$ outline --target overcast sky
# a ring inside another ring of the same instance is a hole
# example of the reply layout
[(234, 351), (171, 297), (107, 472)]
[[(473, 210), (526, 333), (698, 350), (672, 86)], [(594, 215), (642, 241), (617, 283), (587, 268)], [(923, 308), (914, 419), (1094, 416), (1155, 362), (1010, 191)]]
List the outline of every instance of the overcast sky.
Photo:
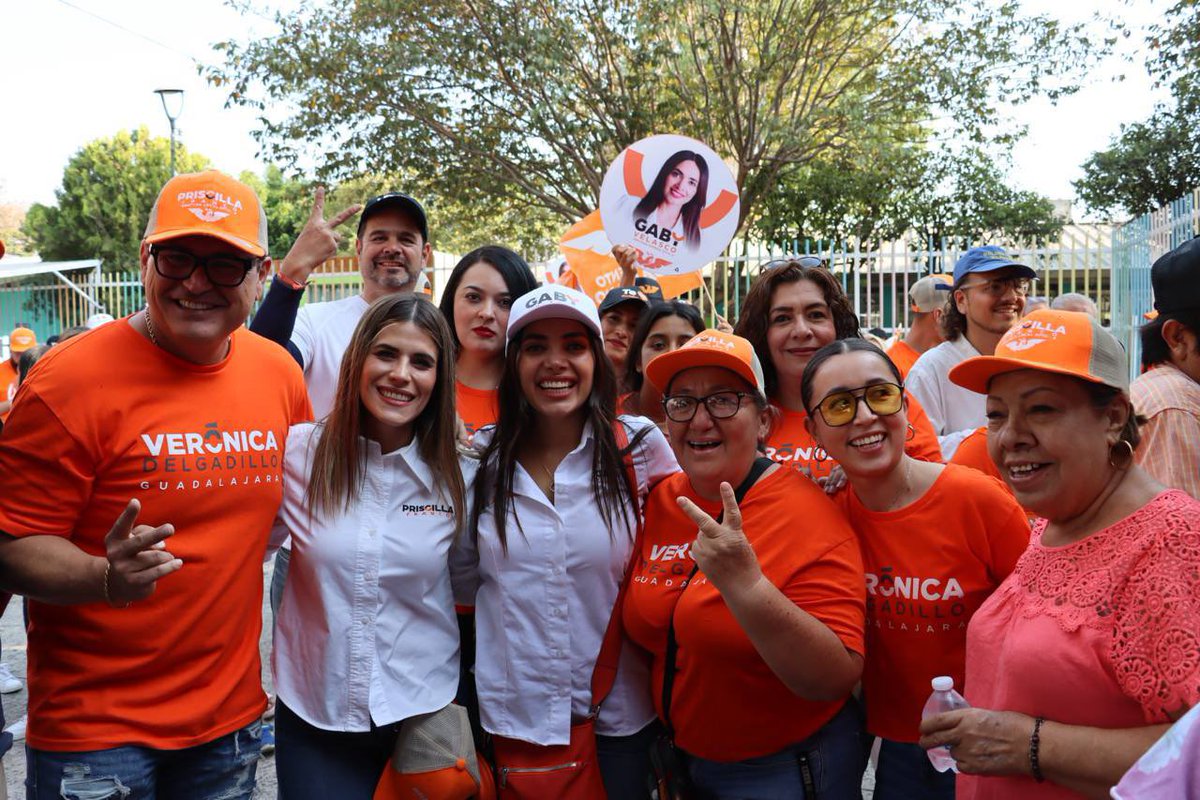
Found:
[[(208, 156), (218, 168), (235, 173), (245, 169), (262, 170), (251, 133), (256, 120), (249, 110), (224, 108), (225, 93), (206, 85), (197, 73), (196, 63), (215, 61), (211, 43), (270, 30), (270, 21), (260, 16), (240, 16), (216, 0), (32, 0), (5, 12), (0, 67), (4, 76), (5, 121), (0, 127), (0, 202), (52, 202), (67, 160), (87, 141), (146, 124), (154, 135), (168, 136), (169, 126), (154, 88), (184, 88), (185, 99), (178, 136), (192, 150)], [(1137, 56), (1133, 64), (1115, 57), (1092, 72), (1085, 90), (1059, 103), (1036, 102), (1016, 112), (1016, 119), (1028, 126), (1028, 136), (1017, 148), (1010, 178), (1016, 186), (1057, 198), (1073, 197), (1070, 181), (1080, 176), (1079, 164), (1091, 153), (1106, 146), (1121, 124), (1144, 119), (1163, 94), (1153, 91), (1142, 67), (1141, 36), (1137, 33), (1122, 45)], [(1026, 8), (1044, 13), (1082, 17), (1099, 8), (1118, 10), (1136, 27), (1161, 16), (1162, 0), (1127, 4), (1119, 0), (1066, 3), (1056, 0), (1025, 0)]]

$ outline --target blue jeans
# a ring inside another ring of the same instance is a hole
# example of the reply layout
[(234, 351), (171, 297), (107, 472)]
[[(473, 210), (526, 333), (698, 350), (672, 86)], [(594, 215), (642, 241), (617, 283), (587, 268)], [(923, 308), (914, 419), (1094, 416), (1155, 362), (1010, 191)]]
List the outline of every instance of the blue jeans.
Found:
[[(865, 768), (863, 722), (857, 701), (851, 699), (828, 723), (807, 739), (773, 754), (737, 762), (719, 762), (688, 755), (689, 773), (700, 797), (711, 800), (861, 800), (862, 776)], [(806, 784), (816, 791), (806, 794)], [(737, 736), (736, 731), (730, 731), (728, 735)]]
[(162, 750), (139, 746), (126, 746), (103, 750), (82, 752), (53, 752), (26, 747), (27, 772), (26, 783), (26, 800), (107, 800), (111, 798), (125, 800), (250, 800), (254, 789), (261, 744), (261, 721), (256, 720), (248, 726), (205, 744), (179, 750)]
[(276, 768), (280, 800), (328, 800), (371, 800), (377, 784), (394, 749), (401, 724), (397, 723), (363, 732), (327, 731), (308, 724), (277, 698), (276, 709)]
[(881, 742), (876, 771), (874, 800), (955, 800), (955, 774), (952, 770), (942, 773), (937, 771), (930, 762), (924, 749), (913, 743), (897, 742), (881, 738)]
[(607, 796), (624, 800), (649, 800), (651, 773), (650, 750), (652, 744), (663, 731), (657, 720), (637, 733), (626, 736), (596, 736), (598, 761)]

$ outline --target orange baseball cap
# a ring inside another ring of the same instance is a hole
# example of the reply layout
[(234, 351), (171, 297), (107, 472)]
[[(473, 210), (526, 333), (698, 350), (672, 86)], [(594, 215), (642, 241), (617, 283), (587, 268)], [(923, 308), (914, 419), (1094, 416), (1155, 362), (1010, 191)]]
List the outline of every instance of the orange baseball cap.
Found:
[(712, 366), (729, 369), (757, 388), (760, 394), (765, 395), (765, 383), (761, 365), (751, 343), (743, 337), (713, 329), (707, 329), (697, 334), (678, 349), (655, 357), (645, 367), (646, 376), (660, 391), (665, 392), (674, 376), (684, 370), (695, 367)]
[(31, 329), (23, 327), (17, 327), (11, 333), (9, 339), (9, 348), (11, 353), (22, 353), (37, 345), (36, 335)]
[(180, 174), (170, 179), (160, 192), (151, 211), (144, 238), (147, 243), (158, 243), (189, 235), (210, 236), (229, 243), (255, 257), (264, 257), (267, 252), (267, 222), (265, 213), (254, 190), (245, 184), (219, 171), (210, 170), (205, 172)]
[(950, 370), (949, 377), (953, 383), (979, 393), (987, 393), (989, 381), (996, 375), (1022, 369), (1034, 369), (1072, 376), (1118, 389), (1127, 394), (1129, 389), (1129, 379), (1126, 355), (1119, 342), (1087, 313), (1040, 309), (1021, 320), (1002, 337), (993, 356), (978, 356), (965, 360)]

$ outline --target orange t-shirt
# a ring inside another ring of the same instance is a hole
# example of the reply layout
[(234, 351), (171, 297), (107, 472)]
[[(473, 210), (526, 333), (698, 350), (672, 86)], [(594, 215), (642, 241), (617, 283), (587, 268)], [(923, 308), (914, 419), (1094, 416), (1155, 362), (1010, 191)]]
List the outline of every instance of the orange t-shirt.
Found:
[[(676, 504), (676, 497), (686, 496), (712, 516), (720, 513), (721, 503), (700, 499), (693, 491), (685, 473), (677, 473), (661, 481), (646, 502), (644, 540), (622, 613), (628, 636), (653, 655), (652, 684), (655, 705), (661, 719), (667, 628), (673, 611), (679, 648), (670, 714), (679, 746), (692, 755), (728, 763), (774, 753), (811, 735), (835, 715), (845, 701), (811, 702), (794, 695), (767, 666), (703, 572), (698, 573), (684, 594), (680, 590), (694, 564), (689, 552), (697, 527)], [(862, 564), (857, 540), (842, 515), (819, 488), (792, 469), (778, 469), (756, 482), (741, 504), (744, 529), (766, 577), (793, 602), (828, 626), (849, 649), (863, 654), (864, 598)]]
[[(18, 371), (13, 365), (10, 359), (4, 359), (0, 364), (0, 400), (6, 400), (12, 403), (18, 386)], [(6, 421), (9, 412), (5, 412), (4, 414), (0, 414), (0, 422)]]
[[(827, 477), (838, 464), (816, 442), (805, 428), (806, 412), (786, 410), (775, 404), (778, 416), (767, 439), (766, 455), (776, 462), (790, 465), (796, 468), (807, 468), (814, 480)], [(908, 407), (908, 419), (915, 432), (913, 438), (905, 444), (905, 452), (916, 459), (941, 463), (942, 455), (936, 434), (923, 408), (910, 393), (906, 392)]]
[(894, 341), (892, 345), (886, 351), (888, 355), (901, 373), (902, 378), (907, 378), (909, 371), (920, 355), (918, 352), (909, 345), (902, 338)]
[(863, 679), (868, 732), (894, 741), (917, 742), (922, 709), (931, 692), (931, 679), (940, 675), (953, 676), (956, 689), (963, 692), (967, 626), (972, 615), (1009, 574), (1030, 542), (1030, 528), (1023, 510), (996, 481), (959, 465), (947, 465), (926, 493), (910, 505), (891, 512), (874, 512), (864, 507), (853, 490), (840, 492), (835, 498), (860, 538), (867, 583), (867, 656)]
[(103, 556), (105, 536), (131, 497), (142, 502), (137, 524), (173, 524), (176, 531), (165, 547), (183, 562), (182, 569), (162, 579), (151, 597), (119, 610), (101, 602), (69, 606), (29, 602), (29, 745), (49, 751), (88, 751), (131, 745), (174, 750), (205, 743), (251, 723), (265, 709), (258, 644), (262, 621), (262, 558), (282, 494), (283, 448), (290, 425), (312, 417), (300, 369), (284, 349), (242, 328), (233, 333), (229, 356), (218, 364), (201, 366), (175, 358), (139, 335), (124, 319), (62, 344), (45, 356), (23, 386), (0, 442), (0, 530), (15, 537), (48, 535), (64, 537), (89, 554)]
[(490, 390), (471, 388), (460, 381), (456, 381), (456, 394), (457, 412), (471, 437), (481, 428), (496, 423), (498, 416), (498, 390)]

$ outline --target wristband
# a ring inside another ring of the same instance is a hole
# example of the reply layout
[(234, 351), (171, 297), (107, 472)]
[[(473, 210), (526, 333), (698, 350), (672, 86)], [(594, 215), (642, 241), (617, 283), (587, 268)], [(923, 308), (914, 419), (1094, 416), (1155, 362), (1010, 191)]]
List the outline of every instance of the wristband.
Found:
[(1040, 729), (1045, 720), (1040, 716), (1035, 719), (1035, 725), (1030, 739), (1029, 754), (1032, 775), (1038, 783), (1042, 783), (1045, 779), (1040, 768), (1039, 759), (1040, 735)]
[(109, 586), (109, 580), (111, 569), (111, 562), (107, 562), (103, 580), (103, 595), (106, 602), (110, 607), (117, 608), (127, 608), (130, 604), (128, 601), (120, 605), (115, 604), (111, 598)]
[(307, 287), (307, 282), (301, 283), (294, 280), (281, 272), (276, 274), (276, 279), (280, 281), (285, 285), (294, 290), (299, 291), (303, 290)]

